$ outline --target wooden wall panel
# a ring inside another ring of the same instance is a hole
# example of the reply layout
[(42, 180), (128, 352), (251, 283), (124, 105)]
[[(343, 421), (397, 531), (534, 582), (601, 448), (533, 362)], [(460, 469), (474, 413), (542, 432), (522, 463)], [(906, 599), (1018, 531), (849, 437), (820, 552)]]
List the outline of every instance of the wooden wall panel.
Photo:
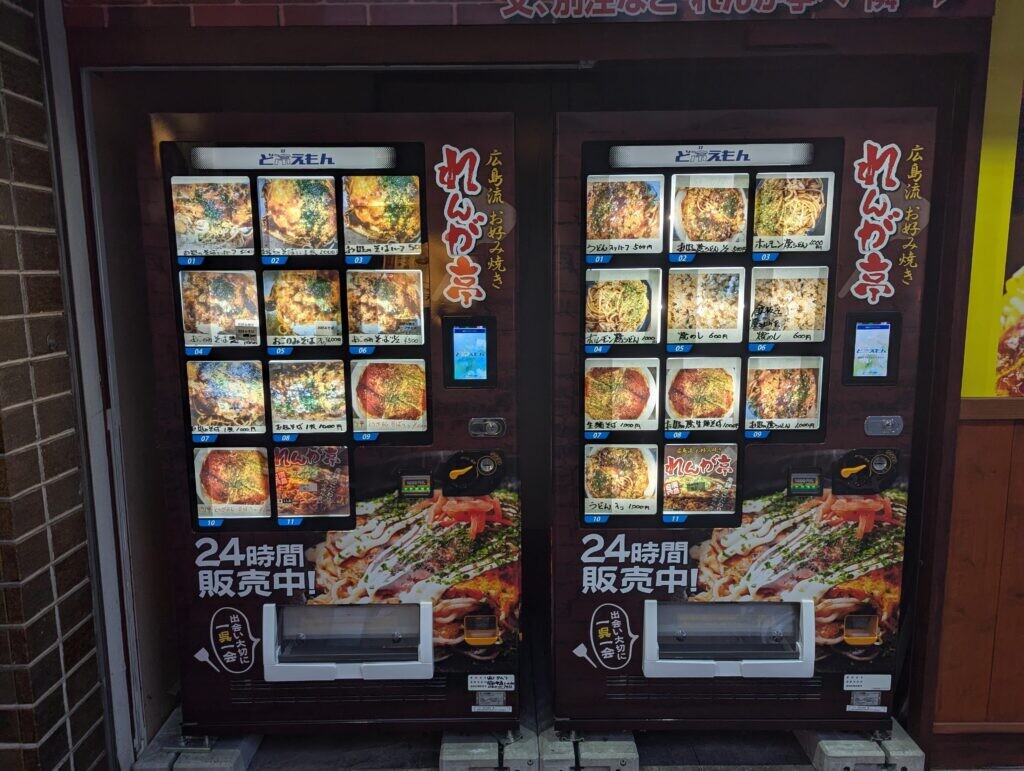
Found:
[(950, 550), (945, 586), (945, 606), (940, 647), (939, 677), (935, 718), (937, 722), (981, 722), (988, 719), (995, 635), (1004, 547), (1004, 528), (1014, 440), (1014, 424), (1009, 422), (984, 421), (961, 423), (958, 437), (950, 536)]
[(991, 685), (988, 709), (988, 720), (996, 722), (1018, 722), (1024, 732), (1024, 649), (1020, 643), (1024, 638), (1024, 541), (1024, 423), (1016, 423), (1014, 428), (1013, 451), (1008, 490), (1003, 540), (1003, 550), (992, 666)]

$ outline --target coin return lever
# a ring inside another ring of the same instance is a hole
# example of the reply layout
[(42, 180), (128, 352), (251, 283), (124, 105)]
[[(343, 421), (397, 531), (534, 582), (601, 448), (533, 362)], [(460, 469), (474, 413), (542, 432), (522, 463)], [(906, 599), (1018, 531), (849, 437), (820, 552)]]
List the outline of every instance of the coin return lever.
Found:
[(644, 606), (643, 673), (648, 678), (701, 678), (722, 677), (781, 678), (813, 676), (815, 639), (814, 606), (811, 600), (785, 603), (700, 603), (696, 602), (670, 603), (646, 600)]
[(433, 677), (433, 612), (431, 602), (404, 604), (326, 605), (263, 605), (263, 658), (265, 679), (269, 681), (325, 681), (345, 679), (428, 679)]

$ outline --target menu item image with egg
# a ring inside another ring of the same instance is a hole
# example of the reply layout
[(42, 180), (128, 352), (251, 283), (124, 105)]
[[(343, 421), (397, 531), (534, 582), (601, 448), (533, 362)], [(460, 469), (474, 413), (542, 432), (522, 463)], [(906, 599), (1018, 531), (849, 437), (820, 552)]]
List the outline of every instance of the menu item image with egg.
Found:
[(258, 178), (262, 252), (268, 255), (338, 255), (338, 229), (334, 178), (330, 177), (275, 176)]
[(352, 406), (354, 411), (353, 430), (359, 432), (427, 431), (427, 384), (424, 360), (374, 359), (351, 361), (351, 379), (354, 395)]

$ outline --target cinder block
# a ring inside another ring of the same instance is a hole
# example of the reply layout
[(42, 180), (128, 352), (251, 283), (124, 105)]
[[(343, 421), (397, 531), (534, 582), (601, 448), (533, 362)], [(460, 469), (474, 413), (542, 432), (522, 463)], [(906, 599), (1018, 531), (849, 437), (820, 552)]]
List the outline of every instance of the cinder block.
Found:
[(521, 726), (517, 735), (510, 741), (503, 742), (502, 765), (506, 771), (537, 771), (539, 767), (539, 754), (538, 739), (536, 733), (526, 726)]
[(893, 718), (892, 725), (892, 735), (890, 739), (882, 740), (879, 744), (887, 756), (887, 763), (895, 771), (924, 771), (925, 765), (925, 756), (923, 752), (897, 721)]
[(795, 735), (817, 771), (879, 771), (885, 767), (887, 757), (878, 743), (861, 734), (837, 732), (797, 731)]
[(539, 734), (538, 741), (540, 771), (575, 771), (576, 766), (575, 749), (573, 742), (564, 736), (555, 731), (554, 727), (549, 727)]
[(445, 732), (443, 736), (440, 755), (440, 771), (492, 771), (498, 768), (499, 760), (499, 744), (497, 738), (488, 734), (460, 734)]
[(632, 733), (625, 732), (621, 733), (597, 734), (586, 734), (577, 741), (580, 771), (640, 771), (639, 756)]

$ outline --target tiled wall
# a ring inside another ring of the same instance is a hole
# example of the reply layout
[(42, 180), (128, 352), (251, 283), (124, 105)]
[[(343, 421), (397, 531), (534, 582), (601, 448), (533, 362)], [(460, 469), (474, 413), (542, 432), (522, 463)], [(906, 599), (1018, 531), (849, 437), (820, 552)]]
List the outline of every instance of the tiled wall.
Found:
[(42, 66), (34, 0), (0, 0), (0, 769), (85, 769), (105, 765), (105, 734), (85, 518), (81, 494), (80, 449), (67, 345), (68, 334), (57, 241)]

